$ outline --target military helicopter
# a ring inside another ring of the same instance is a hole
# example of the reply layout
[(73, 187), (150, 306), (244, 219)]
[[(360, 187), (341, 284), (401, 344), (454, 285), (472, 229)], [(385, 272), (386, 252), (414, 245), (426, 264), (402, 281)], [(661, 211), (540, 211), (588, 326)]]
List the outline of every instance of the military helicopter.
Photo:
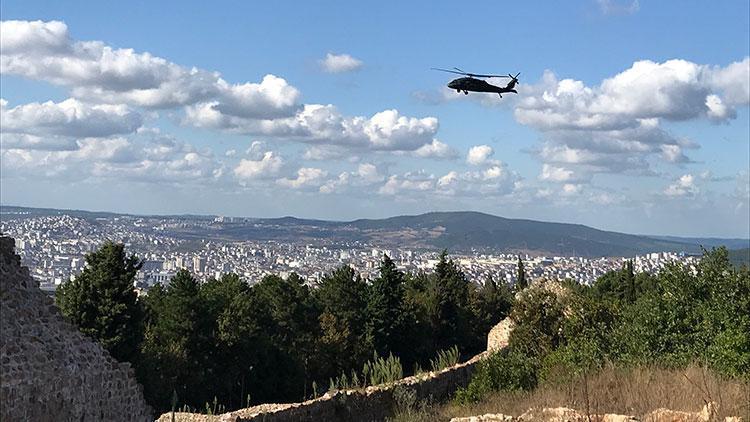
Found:
[[(455, 79), (448, 83), (448, 88), (455, 89), (458, 93), (463, 92), (467, 96), (469, 91), (476, 92), (484, 92), (497, 93), (502, 99), (502, 93), (516, 93), (515, 86), (519, 83), (518, 78), (520, 72), (514, 76), (510, 74), (506, 75), (491, 75), (475, 74), (464, 71), (458, 68), (454, 67), (455, 70), (451, 70), (438, 68), (431, 68), (435, 70), (457, 74), (466, 75), (465, 77)], [(505, 78), (510, 78), (511, 80), (505, 87), (501, 87), (493, 85), (479, 78), (492, 78), (490, 77)]]

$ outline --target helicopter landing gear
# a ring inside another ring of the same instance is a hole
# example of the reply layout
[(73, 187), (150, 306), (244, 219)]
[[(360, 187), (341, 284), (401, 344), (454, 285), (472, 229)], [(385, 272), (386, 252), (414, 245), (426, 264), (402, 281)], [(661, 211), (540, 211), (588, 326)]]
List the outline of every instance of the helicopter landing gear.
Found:
[(467, 95), (468, 95), (468, 91), (464, 90), (464, 94)]
[(459, 89), (456, 90), (458, 94), (459, 93), (462, 91)]
[(502, 96), (499, 92), (498, 94), (500, 97), (501, 99), (502, 97)]

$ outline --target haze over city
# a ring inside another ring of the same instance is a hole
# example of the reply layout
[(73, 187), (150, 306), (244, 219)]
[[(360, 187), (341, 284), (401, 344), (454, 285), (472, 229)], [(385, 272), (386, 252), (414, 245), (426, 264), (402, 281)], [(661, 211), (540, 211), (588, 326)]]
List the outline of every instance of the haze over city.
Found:
[[(293, 216), (340, 220), (383, 217), (439, 210), (476, 210), (506, 217), (578, 223), (627, 233), (748, 238), (750, 234), (749, 203), (750, 119), (750, 70), (747, 2), (693, 3), (582, 0), (552, 9), (545, 3), (421, 3), (381, 2), (364, 6), (344, 2), (308, 3), (229, 3), (193, 4), (188, 14), (182, 2), (159, 2), (142, 9), (123, 3), (5, 1), (1, 3), (2, 204), (154, 214), (184, 213), (258, 217)], [(518, 95), (460, 94), (444, 86), (453, 76), (429, 68), (455, 66), (476, 73), (521, 73)]]

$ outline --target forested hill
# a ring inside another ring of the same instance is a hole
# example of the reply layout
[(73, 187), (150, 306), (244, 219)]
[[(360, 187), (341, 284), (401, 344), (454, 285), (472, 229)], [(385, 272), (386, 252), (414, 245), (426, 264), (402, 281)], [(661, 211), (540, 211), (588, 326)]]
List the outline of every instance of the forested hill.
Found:
[(510, 219), (477, 212), (436, 212), (413, 216), (401, 216), (378, 220), (356, 220), (348, 224), (362, 231), (368, 232), (401, 233), (405, 239), (410, 232), (426, 232), (429, 244), (435, 247), (456, 250), (468, 250), (474, 248), (484, 248), (514, 251), (525, 251), (553, 255), (571, 255), (592, 257), (601, 256), (631, 256), (637, 254), (659, 251), (670, 251), (696, 253), (700, 252), (700, 246), (692, 242), (683, 242), (676, 239), (659, 239), (646, 236), (633, 235), (601, 230), (578, 224), (554, 223), (520, 219)]

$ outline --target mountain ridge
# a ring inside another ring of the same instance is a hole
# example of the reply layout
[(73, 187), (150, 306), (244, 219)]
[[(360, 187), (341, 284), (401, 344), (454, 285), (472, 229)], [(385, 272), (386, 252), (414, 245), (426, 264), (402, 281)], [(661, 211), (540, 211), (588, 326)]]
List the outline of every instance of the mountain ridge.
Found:
[[(178, 237), (194, 238), (212, 238), (224, 240), (265, 240), (313, 242), (317, 240), (348, 242), (359, 241), (386, 248), (447, 249), (451, 251), (488, 251), (545, 255), (595, 257), (610, 256), (630, 256), (652, 252), (683, 252), (697, 254), (701, 252), (701, 246), (710, 247), (725, 245), (734, 248), (750, 245), (750, 239), (695, 238), (641, 235), (602, 230), (576, 223), (545, 222), (527, 219), (513, 219), (475, 211), (435, 211), (421, 214), (396, 216), (380, 219), (357, 219), (349, 221), (335, 221), (299, 218), (291, 216), (272, 218), (239, 218), (226, 223), (214, 221), (199, 230), (184, 229), (170, 233)], [(163, 216), (126, 214), (72, 210), (46, 209), (0, 205), (0, 210), (6, 214), (11, 211), (38, 214), (48, 213), (78, 215), (85, 219), (103, 216), (128, 216), (142, 218), (185, 218), (206, 221), (216, 216), (204, 215), (169, 215)]]

